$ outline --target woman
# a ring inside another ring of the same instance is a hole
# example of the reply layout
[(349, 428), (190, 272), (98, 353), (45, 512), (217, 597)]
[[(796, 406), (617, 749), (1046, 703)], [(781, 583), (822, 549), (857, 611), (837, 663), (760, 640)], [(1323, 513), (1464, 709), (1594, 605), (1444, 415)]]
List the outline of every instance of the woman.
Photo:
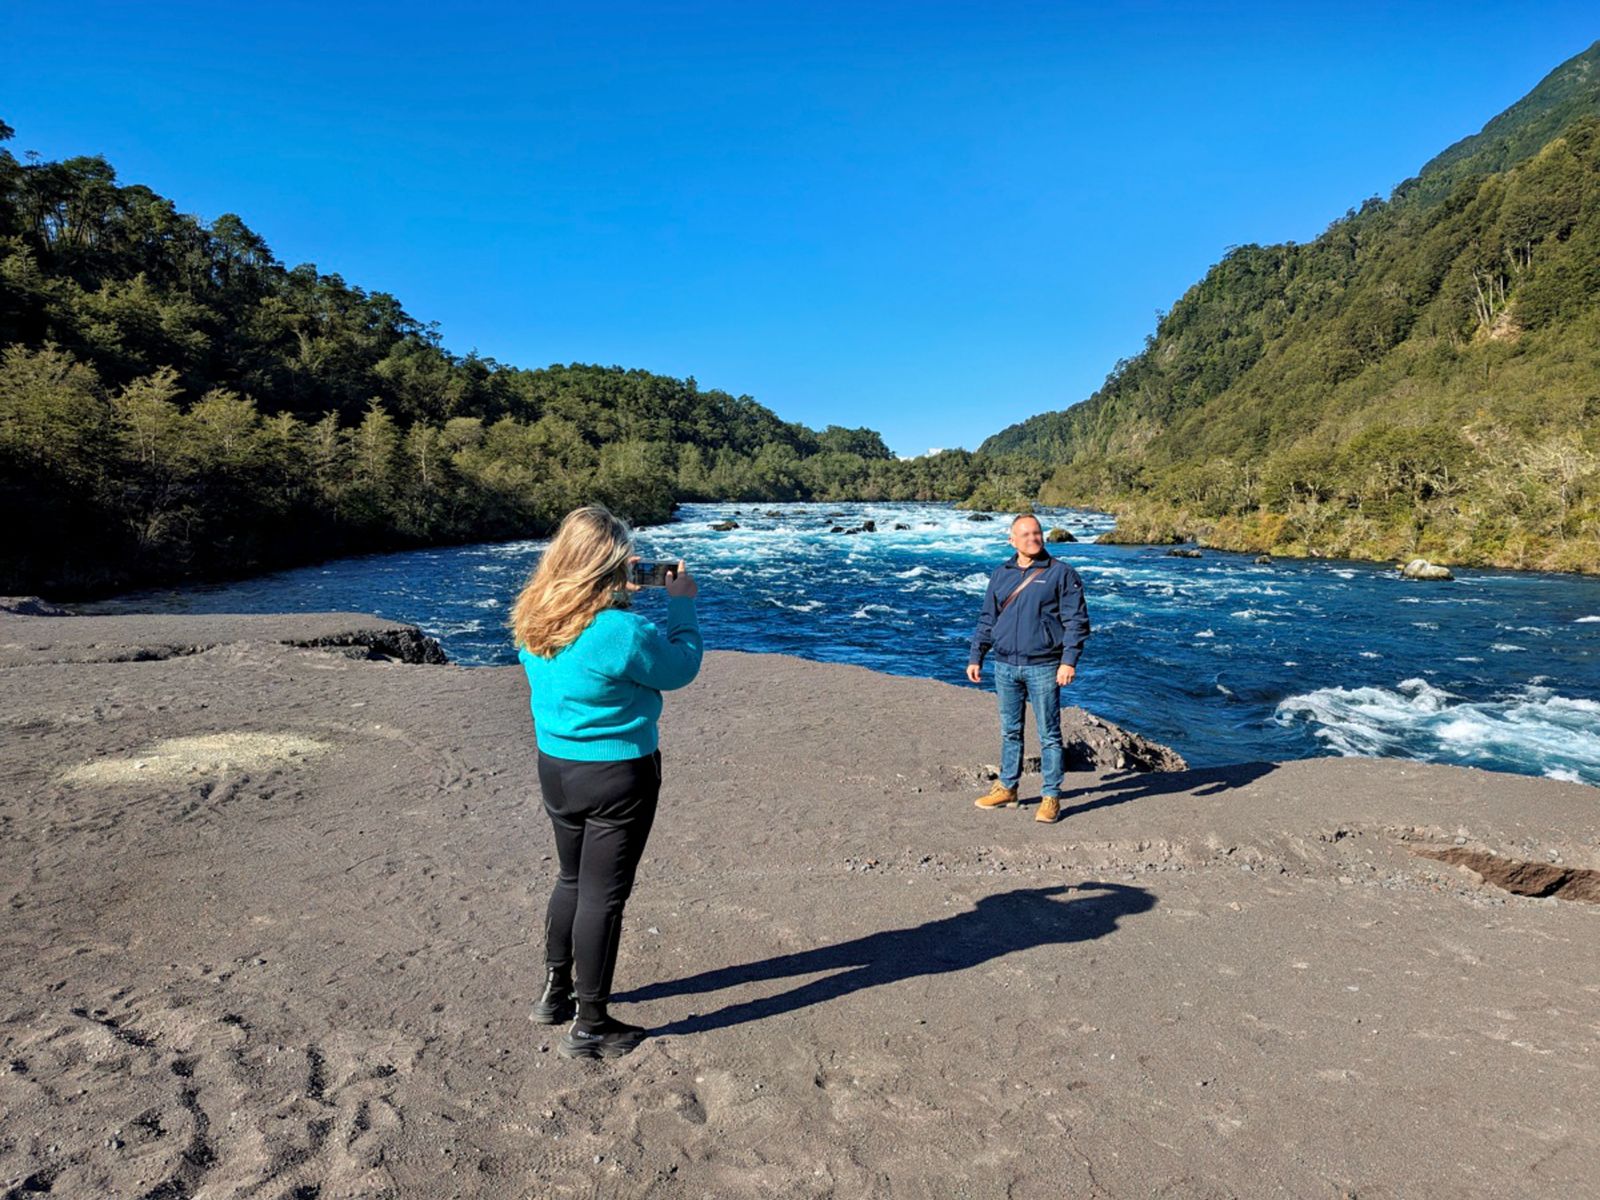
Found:
[(664, 691), (686, 686), (698, 672), (703, 652), (695, 614), (696, 583), (680, 561), (667, 580), (667, 632), (627, 610), (631, 592), (632, 536), (627, 525), (597, 504), (569, 513), (514, 605), (511, 624), (530, 686), (542, 797), (554, 829), (560, 871), (546, 911), (546, 986), (531, 1015), (536, 1022), (555, 1025), (576, 1013), (574, 1024), (557, 1048), (565, 1057), (616, 1057), (633, 1051), (646, 1031), (613, 1019), (607, 1012), (624, 908), (654, 818), (661, 781), (657, 726)]

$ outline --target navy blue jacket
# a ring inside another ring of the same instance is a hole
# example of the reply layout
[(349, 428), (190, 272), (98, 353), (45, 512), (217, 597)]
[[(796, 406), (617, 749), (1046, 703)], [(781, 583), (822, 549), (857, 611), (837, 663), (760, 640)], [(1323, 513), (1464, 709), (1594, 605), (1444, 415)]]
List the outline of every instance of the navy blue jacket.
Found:
[[(970, 649), (969, 662), (980, 666), (987, 654), (1012, 665), (1062, 664), (1075, 666), (1090, 630), (1082, 583), (1076, 571), (1064, 561), (1043, 553), (1026, 570), (1018, 566), (1015, 554), (991, 575)], [(1028, 574), (1035, 577), (1006, 605), (1006, 601)]]

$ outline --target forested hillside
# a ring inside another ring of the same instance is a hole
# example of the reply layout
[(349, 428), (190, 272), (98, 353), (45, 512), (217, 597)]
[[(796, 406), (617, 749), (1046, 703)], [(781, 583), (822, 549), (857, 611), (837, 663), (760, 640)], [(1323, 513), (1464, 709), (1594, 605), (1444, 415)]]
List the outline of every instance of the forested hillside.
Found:
[(1369, 199), (1311, 243), (1235, 247), (1162, 318), (1140, 354), (1117, 364), (1102, 388), (1080, 405), (1015, 425), (983, 443), (982, 451), (1032, 454), (1056, 467), (1040, 499), (1111, 506), (1127, 541), (1193, 537), (1221, 547), (1370, 558), (1420, 554), (1453, 562), (1600, 571), (1600, 47), (1599, 43), (1553, 72), (1529, 96), (1398, 186), (1388, 200)]
[(446, 351), (434, 330), (410, 316), (393, 296), (361, 289), (307, 264), (288, 269), (236, 215), (204, 223), (142, 185), (122, 185), (104, 158), (21, 161), (0, 144), (0, 523), (0, 591), (82, 595), (139, 583), (242, 573), (342, 554), (413, 545), (540, 535), (577, 503), (601, 500), (637, 522), (661, 521), (679, 499), (964, 499), (975, 493), (1033, 493), (1048, 472), (1038, 464), (956, 452), (898, 462), (871, 429), (812, 429), (782, 419), (753, 400), (640, 370), (577, 365), (528, 370)]

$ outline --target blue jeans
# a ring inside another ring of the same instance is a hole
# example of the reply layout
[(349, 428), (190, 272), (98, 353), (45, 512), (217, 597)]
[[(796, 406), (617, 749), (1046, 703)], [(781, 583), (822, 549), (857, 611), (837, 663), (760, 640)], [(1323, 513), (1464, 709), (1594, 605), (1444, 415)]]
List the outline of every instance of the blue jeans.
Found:
[(1042, 760), (1043, 794), (1060, 797), (1063, 775), (1063, 748), (1060, 729), (1060, 691), (1056, 681), (1057, 665), (1052, 663), (1020, 667), (997, 660), (994, 664), (996, 689), (999, 705), (1002, 740), (1000, 783), (1013, 790), (1018, 786), (1022, 764), (1025, 705), (1032, 706), (1038, 729)]

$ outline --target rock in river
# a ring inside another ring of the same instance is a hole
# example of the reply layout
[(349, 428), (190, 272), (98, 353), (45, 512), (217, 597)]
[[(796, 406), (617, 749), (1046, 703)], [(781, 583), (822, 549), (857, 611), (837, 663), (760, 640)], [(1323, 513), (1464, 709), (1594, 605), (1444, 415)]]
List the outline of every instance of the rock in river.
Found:
[(1401, 575), (1406, 579), (1447, 581), (1455, 579), (1452, 572), (1446, 567), (1430, 563), (1424, 559), (1418, 558), (1410, 561), (1400, 568)]

